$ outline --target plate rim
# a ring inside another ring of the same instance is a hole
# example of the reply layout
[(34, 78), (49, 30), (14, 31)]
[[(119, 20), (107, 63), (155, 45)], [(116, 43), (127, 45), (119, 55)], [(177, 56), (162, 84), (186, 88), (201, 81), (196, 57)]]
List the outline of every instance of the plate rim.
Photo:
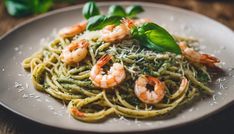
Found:
[[(159, 131), (167, 129), (171, 129), (187, 125), (187, 124), (191, 124), (204, 119), (213, 115), (219, 112), (233, 104), (234, 104), (234, 98), (230, 101), (211, 112), (194, 119), (186, 120), (182, 123), (176, 124), (170, 126), (166, 126), (158, 128), (146, 129), (142, 128), (139, 130), (131, 130), (133, 129), (127, 130), (123, 130), (125, 131), (119, 130), (115, 131), (102, 129), (103, 130), (98, 130), (76, 129), (68, 128), (47, 123), (39, 121), (36, 120), (27, 115), (21, 113), (8, 106), (8, 105), (4, 103), (0, 100), (0, 105), (8, 110), (13, 113), (23, 118), (39, 124), (45, 126), (64, 130), (80, 132), (89, 132), (110, 133), (110, 132), (115, 133), (136, 132), (151, 131)], [(122, 4), (124, 5), (133, 3), (145, 6), (156, 7), (160, 7), (164, 9), (168, 9), (181, 12), (195, 15), (209, 20), (221, 26), (226, 30), (232, 32), (234, 35), (234, 31), (222, 23), (202, 14), (189, 10), (182, 8), (164, 4), (151, 2), (144, 2), (124, 1), (119, 2), (117, 1), (109, 1), (107, 2), (96, 2), (98, 6), (101, 6), (115, 4)], [(0, 41), (1, 41), (12, 33), (35, 21), (42, 19), (49, 16), (68, 11), (77, 9), (83, 7), (84, 3), (80, 4), (79, 4), (72, 6), (66, 7), (59, 9), (54, 10), (47, 13), (36, 16), (25, 21), (20, 23), (12, 28), (7, 32), (0, 36)]]

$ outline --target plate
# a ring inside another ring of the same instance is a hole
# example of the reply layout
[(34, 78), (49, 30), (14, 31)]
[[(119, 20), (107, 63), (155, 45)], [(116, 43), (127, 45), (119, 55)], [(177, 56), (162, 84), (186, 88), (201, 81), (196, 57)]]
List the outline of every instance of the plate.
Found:
[(202, 51), (213, 54), (222, 60), (221, 65), (224, 69), (227, 75), (221, 76), (211, 84), (211, 88), (215, 90), (215, 94), (211, 97), (195, 103), (181, 110), (173, 116), (167, 118), (150, 120), (132, 120), (121, 117), (111, 117), (105, 121), (100, 123), (87, 123), (78, 121), (69, 116), (65, 104), (60, 102), (46, 94), (35, 90), (32, 85), (29, 73), (24, 70), (21, 65), (22, 60), (40, 49), (49, 41), (53, 39), (57, 30), (65, 26), (71, 25), (84, 19), (82, 15), (82, 5), (57, 10), (35, 18), (15, 28), (10, 32), (1, 37), (0, 42), (0, 74), (1, 78), (0, 83), (1, 87), (0, 94), (0, 99), (1, 105), (22, 116), (39, 123), (58, 128), (81, 131), (106, 132), (127, 132), (153, 130), (163, 129), (177, 126), (200, 119), (217, 111), (234, 102), (234, 77), (232, 76), (234, 64), (232, 56), (234, 52), (234, 36), (233, 32), (221, 24), (213, 20), (199, 14), (181, 9), (160, 4), (132, 2), (106, 2), (97, 4), (101, 8), (102, 12), (107, 12), (109, 5), (118, 4), (125, 6), (136, 4), (141, 4), (146, 11), (138, 16), (148, 18), (168, 29), (172, 33), (179, 35), (193, 37), (199, 39)]

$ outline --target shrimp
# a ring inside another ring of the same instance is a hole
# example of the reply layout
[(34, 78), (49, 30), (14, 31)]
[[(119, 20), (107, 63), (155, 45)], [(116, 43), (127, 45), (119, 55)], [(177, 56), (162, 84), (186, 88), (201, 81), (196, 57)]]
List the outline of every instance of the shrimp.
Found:
[[(143, 102), (149, 104), (155, 104), (159, 102), (164, 98), (165, 92), (165, 84), (156, 78), (151, 76), (149, 76), (141, 75), (136, 81), (134, 90), (137, 97)], [(146, 88), (147, 84), (154, 86), (154, 90), (152, 91)]]
[(213, 67), (215, 66), (215, 63), (219, 63), (220, 61), (219, 59), (213, 56), (206, 54), (201, 54), (193, 49), (188, 47), (185, 42), (180, 42), (179, 45), (180, 49), (181, 47), (182, 53), (185, 57), (191, 61), (196, 63), (200, 63), (208, 66)]
[(111, 67), (107, 74), (104, 72), (102, 67), (106, 64), (107, 64), (111, 57), (110, 55), (106, 55), (102, 57), (101, 57), (97, 62), (92, 68), (90, 74), (90, 78), (93, 84), (98, 87), (103, 88), (110, 88), (115, 86), (122, 82), (125, 78), (126, 76), (125, 72), (124, 67), (122, 64), (118, 63), (114, 63)]
[(146, 22), (150, 22), (150, 20), (148, 19), (141, 19), (135, 20), (127, 19), (123, 19), (122, 21), (121, 19), (121, 24), (117, 26), (113, 25), (109, 25), (105, 27), (100, 31), (102, 36), (103, 37), (101, 37), (104, 42), (113, 42), (121, 40), (126, 37), (130, 34), (130, 29), (135, 26), (138, 26)]
[(62, 52), (61, 56), (60, 56), (62, 61), (67, 64), (74, 64), (79, 62), (85, 58), (88, 52), (87, 48), (89, 45), (89, 43), (85, 40), (81, 40), (79, 41), (75, 41), (70, 44), (63, 49)]
[(121, 40), (130, 34), (130, 27), (129, 27), (131, 22), (129, 21), (122, 20), (120, 25), (117, 26), (113, 25), (109, 25), (105, 27), (100, 31), (102, 36), (103, 37), (101, 37), (104, 42), (113, 42)]
[(87, 23), (87, 21), (84, 21), (82, 22), (72, 26), (62, 28), (59, 32), (60, 37), (66, 38), (68, 37), (72, 37), (85, 31)]

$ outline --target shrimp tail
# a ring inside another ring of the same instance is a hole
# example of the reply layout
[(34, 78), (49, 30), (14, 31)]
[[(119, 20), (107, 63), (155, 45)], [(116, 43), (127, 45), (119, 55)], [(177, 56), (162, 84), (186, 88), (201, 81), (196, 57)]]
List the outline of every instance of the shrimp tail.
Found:
[(103, 55), (97, 62), (97, 65), (101, 67), (103, 66), (107, 63), (108, 63), (111, 58), (111, 55), (105, 54), (107, 55)]
[(184, 56), (185, 54), (185, 58), (186, 57), (190, 60), (194, 62), (196, 62), (201, 63), (210, 67), (214, 67), (216, 66), (215, 63), (219, 63), (220, 61), (219, 59), (213, 56), (206, 54), (201, 54), (198, 52), (188, 47), (185, 42), (181, 42), (180, 41), (179, 46), (181, 49)]
[(128, 28), (132, 28), (136, 26), (135, 25), (133, 20), (124, 18), (124, 19), (121, 20), (121, 24), (122, 23), (128, 27)]
[(221, 61), (219, 59), (213, 56), (206, 54), (202, 54), (201, 59), (201, 60), (205, 60), (211, 63), (218, 63)]

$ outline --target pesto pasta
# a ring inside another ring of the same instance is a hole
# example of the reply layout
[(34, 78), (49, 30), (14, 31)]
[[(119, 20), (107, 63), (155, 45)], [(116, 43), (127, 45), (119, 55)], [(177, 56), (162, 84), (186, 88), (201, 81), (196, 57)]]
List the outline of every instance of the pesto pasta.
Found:
[[(76, 106), (84, 115), (82, 117), (72, 114), (76, 118), (85, 121), (95, 121), (104, 118), (110, 114), (116, 114), (132, 118), (147, 118), (165, 114), (169, 112), (181, 104), (202, 93), (211, 94), (213, 91), (205, 84), (210, 80), (210, 76), (205, 66), (200, 64), (193, 65), (181, 55), (177, 55), (168, 52), (164, 53), (156, 53), (149, 50), (142, 49), (137, 40), (131, 39), (126, 39), (118, 43), (107, 45), (107, 43), (96, 42), (90, 41), (92, 44), (89, 49), (89, 53), (86, 59), (77, 65), (73, 66), (64, 64), (60, 59), (60, 55), (64, 47), (70, 43), (69, 39), (62, 40), (56, 39), (47, 47), (31, 56), (23, 61), (23, 67), (31, 72), (32, 76), (32, 81), (36, 89), (40, 91), (46, 92), (58, 99), (69, 102), (69, 110)], [(121, 62), (126, 70), (126, 78), (122, 83), (112, 88), (104, 90), (96, 87), (92, 83), (90, 79), (90, 70), (99, 58), (108, 53), (112, 55), (112, 62)], [(150, 75), (156, 77), (165, 82), (166, 87), (165, 96), (161, 102), (156, 104), (145, 104), (138, 99), (134, 93), (134, 82), (140, 74)], [(177, 93), (183, 75), (189, 80), (189, 85), (185, 91)], [(206, 81), (201, 81), (202, 77), (206, 77)]]

